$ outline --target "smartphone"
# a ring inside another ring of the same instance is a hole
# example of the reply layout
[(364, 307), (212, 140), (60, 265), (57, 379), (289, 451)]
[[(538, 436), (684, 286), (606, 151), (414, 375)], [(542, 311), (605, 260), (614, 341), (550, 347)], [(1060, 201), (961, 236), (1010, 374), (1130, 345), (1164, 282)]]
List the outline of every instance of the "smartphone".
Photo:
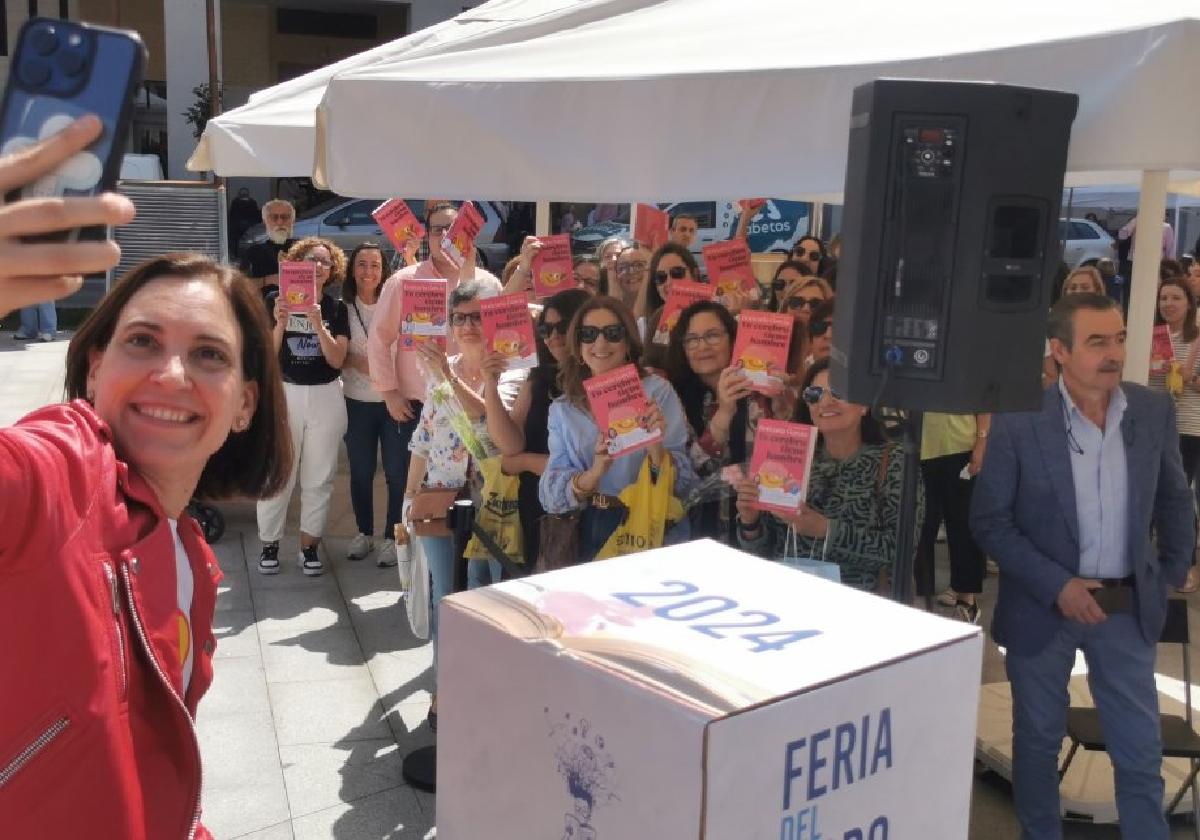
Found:
[[(91, 113), (104, 124), (100, 137), (53, 172), (6, 195), (7, 202), (22, 198), (94, 195), (112, 189), (117, 182), (129, 131), (135, 98), (142, 81), (147, 54), (138, 33), (49, 18), (32, 18), (22, 27), (10, 65), (10, 69), (0, 113), (0, 155), (17, 152), (60, 131), (78, 117)], [(28, 238), (43, 241), (106, 238), (107, 232), (102, 227)]]
[(1110, 615), (1131, 612), (1133, 608), (1133, 589), (1128, 587), (1105, 587), (1091, 590), (1091, 594), (1106, 615)]

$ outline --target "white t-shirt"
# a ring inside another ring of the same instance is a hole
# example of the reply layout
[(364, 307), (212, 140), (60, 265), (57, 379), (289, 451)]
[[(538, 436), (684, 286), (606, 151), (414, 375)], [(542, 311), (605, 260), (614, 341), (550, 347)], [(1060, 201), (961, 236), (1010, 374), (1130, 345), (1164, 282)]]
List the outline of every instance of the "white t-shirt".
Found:
[[(377, 304), (366, 304), (359, 299), (347, 305), (350, 334), (348, 350), (365, 358), (368, 352), (368, 335)], [(347, 359), (341, 370), (344, 396), (363, 402), (382, 402), (382, 395), (372, 387), (370, 377), (351, 367)]]
[(190, 615), (194, 591), (194, 581), (191, 566), (178, 533), (177, 520), (168, 519), (174, 542), (177, 591), (177, 602), (180, 613), (177, 617), (178, 627), (178, 640), (181, 657), (183, 662), (182, 677), (183, 694), (186, 695), (190, 682), (194, 662), (192, 629)]

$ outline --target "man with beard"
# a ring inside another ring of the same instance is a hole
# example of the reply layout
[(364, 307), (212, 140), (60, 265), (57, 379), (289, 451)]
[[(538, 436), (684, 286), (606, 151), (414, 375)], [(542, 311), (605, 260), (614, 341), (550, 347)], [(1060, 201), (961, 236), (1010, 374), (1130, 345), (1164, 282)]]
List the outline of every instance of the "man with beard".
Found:
[(247, 248), (240, 262), (240, 269), (248, 277), (259, 282), (264, 295), (277, 289), (279, 256), (295, 243), (292, 233), (296, 215), (294, 207), (290, 202), (280, 199), (275, 199), (266, 203), (262, 209), (262, 217), (267, 233), (268, 239)]
[(1006, 663), (1013, 701), (1013, 791), (1023, 839), (1062, 838), (1057, 762), (1066, 727), (1069, 682), (1078, 649), (1088, 664), (1089, 683), (1115, 772), (1116, 798), (1122, 837), (1166, 840), (1169, 830), (1162, 811), (1161, 737), (1154, 654), (1167, 612), (1167, 585), (1182, 586), (1194, 552), (1193, 503), (1181, 462), (1174, 406), (1169, 396), (1122, 380), (1126, 332), (1118, 303), (1103, 295), (1087, 293), (1064, 295), (1052, 308), (1047, 328), (1052, 355), (1062, 371), (1058, 382), (1046, 389), (1040, 411), (994, 414), (984, 461), (973, 491), (970, 526), (978, 545), (1000, 565), (1000, 581), (992, 628), (993, 639), (1007, 649)]

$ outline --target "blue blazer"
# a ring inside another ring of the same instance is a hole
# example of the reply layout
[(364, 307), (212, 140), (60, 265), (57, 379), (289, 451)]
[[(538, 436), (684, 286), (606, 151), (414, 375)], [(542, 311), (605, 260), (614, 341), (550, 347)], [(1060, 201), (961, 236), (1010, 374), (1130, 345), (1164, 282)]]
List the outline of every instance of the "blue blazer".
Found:
[[(1080, 547), (1075, 494), (1061, 398), (1057, 384), (1046, 390), (1041, 411), (994, 415), (984, 462), (973, 491), (970, 520), (975, 541), (1000, 567), (999, 593), (992, 626), (993, 639), (1014, 653), (1030, 655), (1040, 651), (1066, 620), (1057, 609), (1056, 599), (1063, 586), (1078, 574)], [(1127, 454), (1128, 506), (1127, 550), (1136, 579), (1135, 611), (1145, 640), (1156, 644), (1165, 619), (1167, 584), (1182, 585), (1195, 549), (1195, 528), (1192, 496), (1182, 467), (1174, 407), (1171, 397), (1136, 384), (1122, 383), (1128, 404), (1121, 424)], [(1155, 530), (1157, 549), (1151, 540), (1151, 525)]]

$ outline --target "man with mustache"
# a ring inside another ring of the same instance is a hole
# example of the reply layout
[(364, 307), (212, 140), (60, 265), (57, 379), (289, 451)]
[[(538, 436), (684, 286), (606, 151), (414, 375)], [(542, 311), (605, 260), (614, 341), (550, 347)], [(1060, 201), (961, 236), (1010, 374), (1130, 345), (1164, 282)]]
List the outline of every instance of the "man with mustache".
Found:
[(273, 199), (262, 206), (262, 218), (269, 239), (248, 247), (242, 257), (239, 267), (244, 274), (261, 285), (264, 295), (277, 289), (279, 255), (287, 251), (296, 241), (292, 236), (296, 215), (293, 205), (286, 200)]
[(1047, 329), (1052, 355), (1062, 374), (1045, 392), (1041, 410), (994, 415), (983, 465), (972, 498), (971, 525), (976, 542), (1000, 566), (1000, 586), (992, 628), (994, 640), (1007, 648), (1006, 664), (1013, 698), (1013, 788), (1016, 809), (1025, 840), (1062, 838), (1057, 762), (1066, 726), (1067, 686), (1078, 649), (1088, 663), (1090, 686), (1115, 772), (1116, 799), (1123, 838), (1166, 840), (1158, 698), (1154, 679), (1155, 647), (1165, 621), (1168, 585), (1182, 586), (1194, 550), (1193, 507), (1179, 452), (1174, 406), (1168, 395), (1122, 381), (1126, 333), (1119, 304), (1102, 295), (1086, 293), (1063, 296), (1051, 311)]

